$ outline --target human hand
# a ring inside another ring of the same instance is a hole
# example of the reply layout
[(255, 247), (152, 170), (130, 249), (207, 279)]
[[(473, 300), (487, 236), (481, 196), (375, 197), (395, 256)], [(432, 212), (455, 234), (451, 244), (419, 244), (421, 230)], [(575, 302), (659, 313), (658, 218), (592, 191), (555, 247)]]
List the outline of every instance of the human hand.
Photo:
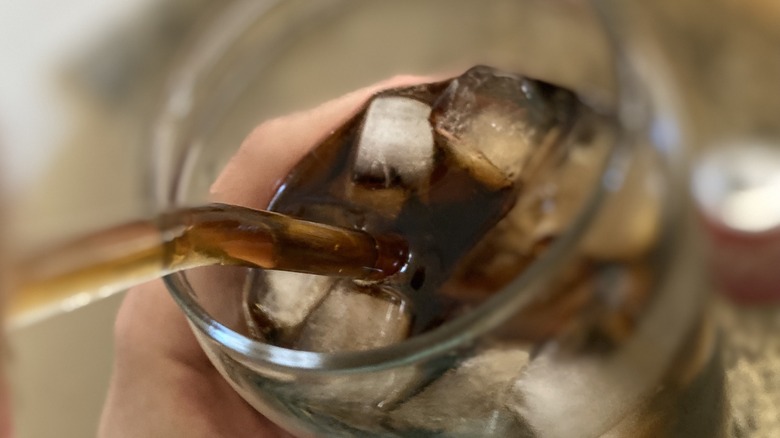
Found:
[[(240, 398), (211, 364), (197, 342), (183, 314), (174, 302), (161, 281), (157, 280), (129, 290), (117, 317), (115, 329), (115, 359), (113, 375), (99, 430), (99, 436), (105, 438), (134, 437), (232, 437), (290, 437)], [(251, 133), (213, 186), (211, 195), (214, 201), (261, 209), (266, 207), (280, 181), (309, 150), (352, 115), (374, 93), (382, 89), (419, 83), (421, 78), (404, 76), (394, 78), (349, 94), (314, 109), (266, 122)]]

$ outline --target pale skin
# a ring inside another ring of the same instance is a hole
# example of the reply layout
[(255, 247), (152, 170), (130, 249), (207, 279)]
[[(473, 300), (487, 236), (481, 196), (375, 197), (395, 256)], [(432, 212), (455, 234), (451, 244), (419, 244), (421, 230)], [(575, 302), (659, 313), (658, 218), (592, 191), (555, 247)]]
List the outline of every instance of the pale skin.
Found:
[[(129, 290), (118, 314), (115, 329), (116, 350), (113, 375), (99, 429), (99, 437), (106, 438), (137, 437), (237, 438), (292, 437), (255, 411), (234, 392), (209, 361), (199, 346), (184, 317), (159, 280)], [(263, 123), (251, 133), (213, 186), (211, 192), (214, 201), (256, 208), (265, 208), (278, 183), (308, 151), (356, 112), (371, 95), (379, 90), (422, 82), (424, 77), (399, 76), (343, 96), (313, 109)]]

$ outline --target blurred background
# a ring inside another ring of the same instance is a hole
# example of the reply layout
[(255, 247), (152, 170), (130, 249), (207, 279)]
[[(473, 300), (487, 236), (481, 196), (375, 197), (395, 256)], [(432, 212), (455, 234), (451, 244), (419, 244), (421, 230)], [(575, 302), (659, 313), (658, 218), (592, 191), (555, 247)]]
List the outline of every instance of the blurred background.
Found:
[[(0, 155), (2, 184), (6, 190), (11, 241), (17, 252), (50, 243), (145, 213), (149, 209), (144, 181), (148, 168), (144, 157), (148, 125), (174, 51), (185, 43), (187, 36), (209, 9), (201, 0), (127, 0), (113, 3), (100, 0), (6, 0), (0, 3)], [(36, 324), (12, 330), (10, 334), (10, 369), (17, 436), (22, 437), (94, 437), (111, 368), (113, 318), (122, 298), (121, 294), (69, 313), (61, 314)]]

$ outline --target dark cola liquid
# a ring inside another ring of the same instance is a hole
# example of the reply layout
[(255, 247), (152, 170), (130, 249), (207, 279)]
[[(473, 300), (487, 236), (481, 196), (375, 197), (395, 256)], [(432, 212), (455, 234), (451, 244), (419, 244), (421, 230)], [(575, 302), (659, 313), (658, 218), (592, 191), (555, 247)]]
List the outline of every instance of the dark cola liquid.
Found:
[[(332, 155), (333, 161), (322, 160), (320, 155), (312, 156), (303, 163), (271, 206), (276, 211), (312, 221), (359, 228), (375, 234), (391, 233), (400, 235), (407, 239), (411, 252), (410, 263), (402, 273), (389, 280), (399, 293), (415, 303), (415, 332), (431, 328), (446, 318), (448, 303), (434, 292), (445, 281), (453, 266), (466, 251), (493, 225), (500, 219), (513, 202), (513, 187), (491, 188), (477, 182), (463, 169), (458, 167), (443, 152), (437, 160), (434, 172), (435, 178), (424, 192), (413, 189), (397, 189), (400, 193), (382, 194), (377, 192), (372, 181), (353, 181), (344, 170), (349, 163), (350, 149), (357, 125), (357, 120), (345, 127), (345, 132), (334, 137), (323, 145), (325, 152)], [(384, 200), (382, 196), (407, 198), (400, 207), (387, 206), (397, 211), (381, 212), (382, 206), (365, 206), (377, 202), (399, 202), (395, 200)], [(330, 194), (342, 191), (350, 195), (340, 199)], [(317, 174), (324, 175), (324, 179), (316, 178)]]
[[(245, 310), (252, 334), (262, 341), (294, 349), (334, 352), (382, 347), (432, 329), (480, 305), (527, 270), (576, 219), (598, 182), (615, 135), (614, 120), (583, 104), (572, 91), (539, 81), (485, 67), (475, 67), (453, 80), (384, 91), (374, 96), (358, 114), (327, 138), (299, 163), (282, 185), (269, 208), (293, 217), (366, 231), (375, 235), (398, 235), (409, 243), (410, 261), (401, 272), (379, 282), (294, 276), (265, 271), (247, 294)], [(523, 311), (507, 323), (500, 335), (537, 344), (553, 338), (577, 350), (608, 351), (630, 338), (653, 292), (655, 277), (660, 206), (654, 186), (655, 156), (640, 151), (626, 174), (623, 188), (605, 204), (595, 225), (563, 267), (551, 278), (544, 294), (529, 302)]]
[[(476, 262), (472, 254), (486, 236), (496, 235), (496, 227), (518, 203), (518, 199), (535, 175), (565, 159), (568, 137), (582, 105), (570, 91), (520, 76), (506, 74), (486, 67), (477, 67), (454, 80), (384, 91), (373, 97), (360, 112), (321, 143), (298, 164), (282, 184), (269, 209), (315, 222), (364, 230), (374, 235), (400, 235), (409, 243), (410, 261), (403, 271), (377, 284), (339, 279), (340, 288), (402, 304), (406, 328), (395, 339), (429, 330), (476, 304), (507, 283), (529, 263), (554, 236), (541, 236), (520, 258), (490, 278), (472, 274)], [(267, 342), (300, 349), (299, 338), (310, 317), (283, 324), (265, 304), (268, 290), (277, 287), (263, 279), (247, 297), (248, 317), (256, 335)], [(420, 159), (418, 149), (410, 150), (412, 169), (421, 161), (429, 161), (424, 171), (403, 169), (405, 159), (396, 157), (394, 139), (417, 129), (425, 139), (419, 149), (432, 148)], [(360, 163), (362, 146), (387, 149), (372, 161), (365, 165)], [(481, 151), (472, 144), (496, 135), (493, 150)], [(384, 123), (392, 126), (374, 135), (366, 131)], [(377, 110), (384, 99), (399, 110)], [(430, 126), (431, 139), (422, 128), (418, 117)], [(484, 113), (496, 116), (488, 121), (479, 120)], [(405, 128), (404, 123), (412, 123), (406, 132), (392, 131)], [(384, 117), (392, 120), (378, 122), (374, 117)], [(407, 121), (394, 124), (392, 117)], [(322, 301), (311, 306), (314, 311)]]

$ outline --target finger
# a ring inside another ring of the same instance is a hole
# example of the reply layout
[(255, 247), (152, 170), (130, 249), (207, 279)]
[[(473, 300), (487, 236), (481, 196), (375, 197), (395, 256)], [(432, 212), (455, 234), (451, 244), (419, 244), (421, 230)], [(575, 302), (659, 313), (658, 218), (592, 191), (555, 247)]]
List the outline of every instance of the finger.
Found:
[(190, 330), (185, 317), (168, 292), (162, 281), (156, 280), (134, 288), (128, 291), (123, 303), (118, 312), (115, 324), (115, 338), (118, 365), (130, 368), (142, 367), (157, 357), (163, 357), (197, 366), (201, 359), (205, 362), (205, 357)]
[(184, 316), (166, 290), (161, 281), (154, 281), (130, 290), (117, 317), (115, 367), (100, 427), (100, 437), (168, 436), (173, 437), (288, 437), (268, 420), (259, 414), (238, 396), (210, 363), (192, 334)]

